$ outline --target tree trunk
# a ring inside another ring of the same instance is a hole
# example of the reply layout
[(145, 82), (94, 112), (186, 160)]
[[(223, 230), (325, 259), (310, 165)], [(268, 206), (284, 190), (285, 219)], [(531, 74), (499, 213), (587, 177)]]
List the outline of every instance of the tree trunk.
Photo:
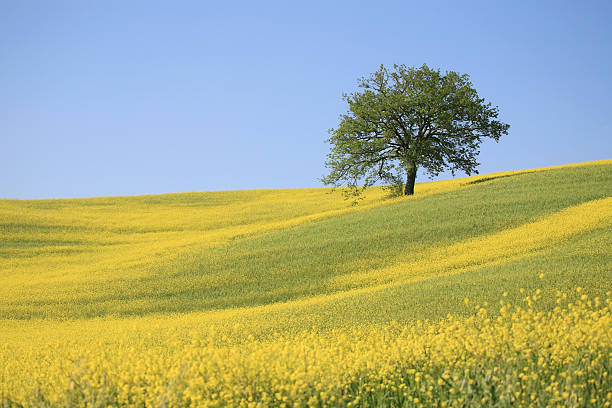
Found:
[(416, 165), (412, 165), (408, 168), (407, 173), (406, 182), (404, 190), (404, 195), (413, 195), (414, 193), (414, 188), (417, 172), (417, 167)]

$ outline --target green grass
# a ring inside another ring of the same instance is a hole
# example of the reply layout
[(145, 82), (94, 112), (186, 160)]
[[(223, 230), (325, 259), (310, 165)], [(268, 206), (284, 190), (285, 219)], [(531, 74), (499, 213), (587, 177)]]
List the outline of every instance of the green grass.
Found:
[[(153, 313), (178, 313), (260, 305), (286, 301), (334, 292), (327, 283), (331, 278), (351, 273), (363, 272), (394, 264), (399, 257), (406, 258), (432, 247), (443, 246), (512, 228), (571, 206), (612, 195), (612, 165), (592, 165), (533, 172), (514, 177), (494, 177), (460, 190), (407, 201), (397, 202), (365, 211), (349, 213), (288, 228), (235, 240), (226, 245), (193, 251), (151, 268), (148, 275), (134, 278), (127, 266), (124, 276), (107, 281), (102, 286), (92, 282), (45, 284), (44, 288), (36, 288), (37, 297), (0, 303), (0, 318), (89, 318), (109, 315), (142, 316)], [(432, 318), (445, 315), (465, 295), (486, 299), (486, 292), (498, 297), (498, 286), (505, 281), (511, 286), (532, 286), (536, 270), (550, 276), (566, 276), (557, 271), (567, 271), (568, 265), (573, 265), (571, 283), (579, 283), (578, 274), (588, 280), (594, 272), (610, 284), (610, 273), (601, 273), (602, 269), (610, 270), (609, 253), (566, 259), (573, 242), (565, 251), (551, 252), (461, 275), (435, 279), (390, 290), (389, 299), (405, 299), (407, 303), (400, 302), (397, 310), (408, 310), (411, 318)], [(197, 205), (189, 195), (171, 195), (167, 197), (148, 199), (179, 207)], [(3, 242), (3, 248), (20, 247), (53, 246), (62, 243), (52, 240), (44, 242)], [(53, 211), (70, 204), (60, 200), (24, 204)], [(36, 225), (15, 223), (3, 225), (5, 229), (37, 229)], [(114, 198), (109, 205), (128, 206), (135, 198)], [(215, 205), (223, 204), (223, 195), (219, 194)], [(227, 196), (239, 201), (249, 195), (244, 196)], [(431, 299), (445, 299), (442, 303), (432, 303)], [(461, 290), (450, 290), (451, 285), (457, 285)], [(0, 256), (7, 256), (7, 252), (0, 249)], [(79, 251), (78, 246), (64, 251)], [(604, 230), (600, 239), (608, 239)], [(51, 228), (41, 224), (40, 229)]]
[[(610, 376), (612, 257), (612, 160), (600, 163), (419, 185), (416, 197), (383, 201), (379, 189), (357, 209), (323, 189), (273, 190), (39, 201), (0, 200), (0, 392), (0, 406), (192, 406), (209, 402), (216, 406), (283, 406), (348, 406), (417, 406), (416, 398), (426, 406), (523, 406), (535, 405), (598, 406), (611, 401)], [(500, 300), (519, 307), (501, 312)], [(538, 293), (536, 305), (527, 297)]]

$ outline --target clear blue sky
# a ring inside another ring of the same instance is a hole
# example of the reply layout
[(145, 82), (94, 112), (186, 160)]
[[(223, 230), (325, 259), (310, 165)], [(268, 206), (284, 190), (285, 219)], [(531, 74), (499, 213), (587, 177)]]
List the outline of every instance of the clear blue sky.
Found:
[(433, 1), (360, 2), (326, 2), (84, 1), (0, 1), (0, 198), (77, 197), (233, 189), (317, 187), (324, 172), (327, 131), (346, 109), (340, 94), (356, 89), (356, 78), (375, 71), (381, 63), (432, 67), (468, 73), (480, 95), (500, 107), (501, 119), (511, 125), (510, 134), (497, 143), (483, 143), (480, 172), (537, 167), (612, 157), (612, 3), (608, 1), (479, 2)]

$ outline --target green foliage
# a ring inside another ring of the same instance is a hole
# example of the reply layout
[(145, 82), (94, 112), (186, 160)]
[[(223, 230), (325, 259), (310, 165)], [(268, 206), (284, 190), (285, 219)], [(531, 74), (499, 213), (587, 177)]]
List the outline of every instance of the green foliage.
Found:
[(335, 186), (346, 185), (350, 187), (347, 191), (349, 196), (359, 196), (363, 189), (380, 181), (393, 185), (402, 185), (404, 174), (406, 178), (404, 194), (413, 194), (415, 180), (418, 169), (423, 169), (433, 177), (448, 168), (454, 175), (457, 170), (468, 174), (477, 173), (479, 147), (484, 137), (498, 141), (502, 134), (508, 134), (509, 125), (498, 121), (498, 109), (478, 96), (467, 75), (451, 71), (443, 74), (424, 65), (419, 68), (408, 68), (404, 65), (395, 65), (391, 71), (381, 65), (380, 69), (369, 77), (360, 79), (358, 84), (364, 91), (344, 95), (344, 100), (348, 103), (349, 111), (343, 115), (337, 128), (329, 130), (331, 148), (326, 165), (330, 173), (322, 179), (325, 184)]

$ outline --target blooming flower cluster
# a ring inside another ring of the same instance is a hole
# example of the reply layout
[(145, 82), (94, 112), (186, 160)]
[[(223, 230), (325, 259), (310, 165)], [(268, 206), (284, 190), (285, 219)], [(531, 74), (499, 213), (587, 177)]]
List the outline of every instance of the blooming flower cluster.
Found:
[(415, 406), (421, 407), (483, 406), (581, 406), (608, 407), (612, 402), (612, 382), (609, 377), (612, 366), (612, 299), (591, 299), (578, 288), (575, 294), (557, 293), (558, 306), (551, 312), (538, 311), (539, 291), (525, 296), (521, 305), (511, 306), (502, 299), (497, 309), (474, 305), (472, 317), (449, 317), (438, 322), (419, 321), (406, 325), (396, 323), (284, 335), (271, 335), (264, 339), (255, 339), (239, 330), (230, 335), (212, 332), (178, 333), (161, 339), (145, 336), (112, 343), (102, 341), (91, 343), (71, 339), (67, 342), (48, 343), (40, 348), (26, 344), (1, 348), (2, 384), (2, 406), (106, 406), (154, 407), (165, 406), (213, 407), (224, 406), (249, 407)]

